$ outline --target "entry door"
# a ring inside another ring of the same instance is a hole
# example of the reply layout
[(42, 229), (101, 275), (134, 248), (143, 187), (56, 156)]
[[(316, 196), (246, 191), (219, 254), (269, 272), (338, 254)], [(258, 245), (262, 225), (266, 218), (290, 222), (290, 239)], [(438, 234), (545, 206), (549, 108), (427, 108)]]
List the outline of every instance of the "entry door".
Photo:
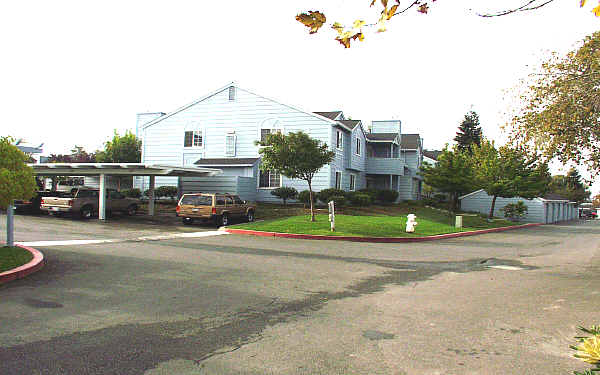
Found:
[(195, 162), (202, 158), (202, 154), (184, 154), (183, 157), (183, 166), (186, 167), (191, 167), (195, 166)]

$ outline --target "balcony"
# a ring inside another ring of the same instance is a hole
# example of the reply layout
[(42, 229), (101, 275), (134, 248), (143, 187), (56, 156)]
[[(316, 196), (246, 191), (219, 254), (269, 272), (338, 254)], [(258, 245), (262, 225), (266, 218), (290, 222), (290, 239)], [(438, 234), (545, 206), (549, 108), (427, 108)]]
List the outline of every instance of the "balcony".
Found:
[(366, 174), (375, 174), (398, 175), (404, 175), (405, 160), (402, 158), (389, 158), (367, 157), (366, 160)]

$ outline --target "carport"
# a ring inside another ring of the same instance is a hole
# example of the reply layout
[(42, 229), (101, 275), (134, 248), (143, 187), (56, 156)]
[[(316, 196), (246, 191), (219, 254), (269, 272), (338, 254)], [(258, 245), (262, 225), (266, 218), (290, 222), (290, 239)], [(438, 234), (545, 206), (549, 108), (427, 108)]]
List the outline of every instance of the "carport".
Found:
[(155, 210), (154, 204), (155, 177), (159, 176), (194, 177), (206, 177), (213, 176), (223, 173), (220, 169), (197, 167), (185, 167), (162, 165), (155, 165), (140, 163), (42, 163), (28, 165), (33, 168), (35, 176), (99, 176), (100, 182), (99, 191), (99, 220), (105, 220), (106, 216), (106, 176), (149, 176), (150, 180), (149, 189), (149, 195), (148, 214), (153, 217)]

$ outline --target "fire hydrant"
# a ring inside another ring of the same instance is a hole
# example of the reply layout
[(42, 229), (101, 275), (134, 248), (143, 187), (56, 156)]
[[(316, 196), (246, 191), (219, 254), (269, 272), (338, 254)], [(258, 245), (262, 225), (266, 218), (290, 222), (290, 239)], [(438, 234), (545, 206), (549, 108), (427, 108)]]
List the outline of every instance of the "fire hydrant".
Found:
[(414, 220), (416, 219), (416, 215), (412, 214), (408, 214), (407, 217), (406, 228), (406, 232), (407, 232), (411, 233), (415, 231), (415, 227), (419, 224)]

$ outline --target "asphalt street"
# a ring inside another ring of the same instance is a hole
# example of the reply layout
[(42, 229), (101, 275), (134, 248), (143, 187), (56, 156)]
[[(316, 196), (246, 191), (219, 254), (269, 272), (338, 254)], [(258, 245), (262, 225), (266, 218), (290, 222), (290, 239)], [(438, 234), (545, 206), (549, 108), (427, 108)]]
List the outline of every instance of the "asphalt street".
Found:
[[(433, 242), (405, 244), (379, 244), (263, 238), (219, 233), (213, 227), (151, 224), (116, 218), (105, 223), (41, 216), (16, 216), (16, 240), (34, 245), (46, 255), (48, 266), (28, 278), (0, 286), (0, 374), (244, 374), (566, 374), (586, 366), (570, 356), (577, 325), (600, 324), (600, 223), (591, 221), (553, 225)], [(5, 240), (5, 216), (0, 215), (0, 242)]]

